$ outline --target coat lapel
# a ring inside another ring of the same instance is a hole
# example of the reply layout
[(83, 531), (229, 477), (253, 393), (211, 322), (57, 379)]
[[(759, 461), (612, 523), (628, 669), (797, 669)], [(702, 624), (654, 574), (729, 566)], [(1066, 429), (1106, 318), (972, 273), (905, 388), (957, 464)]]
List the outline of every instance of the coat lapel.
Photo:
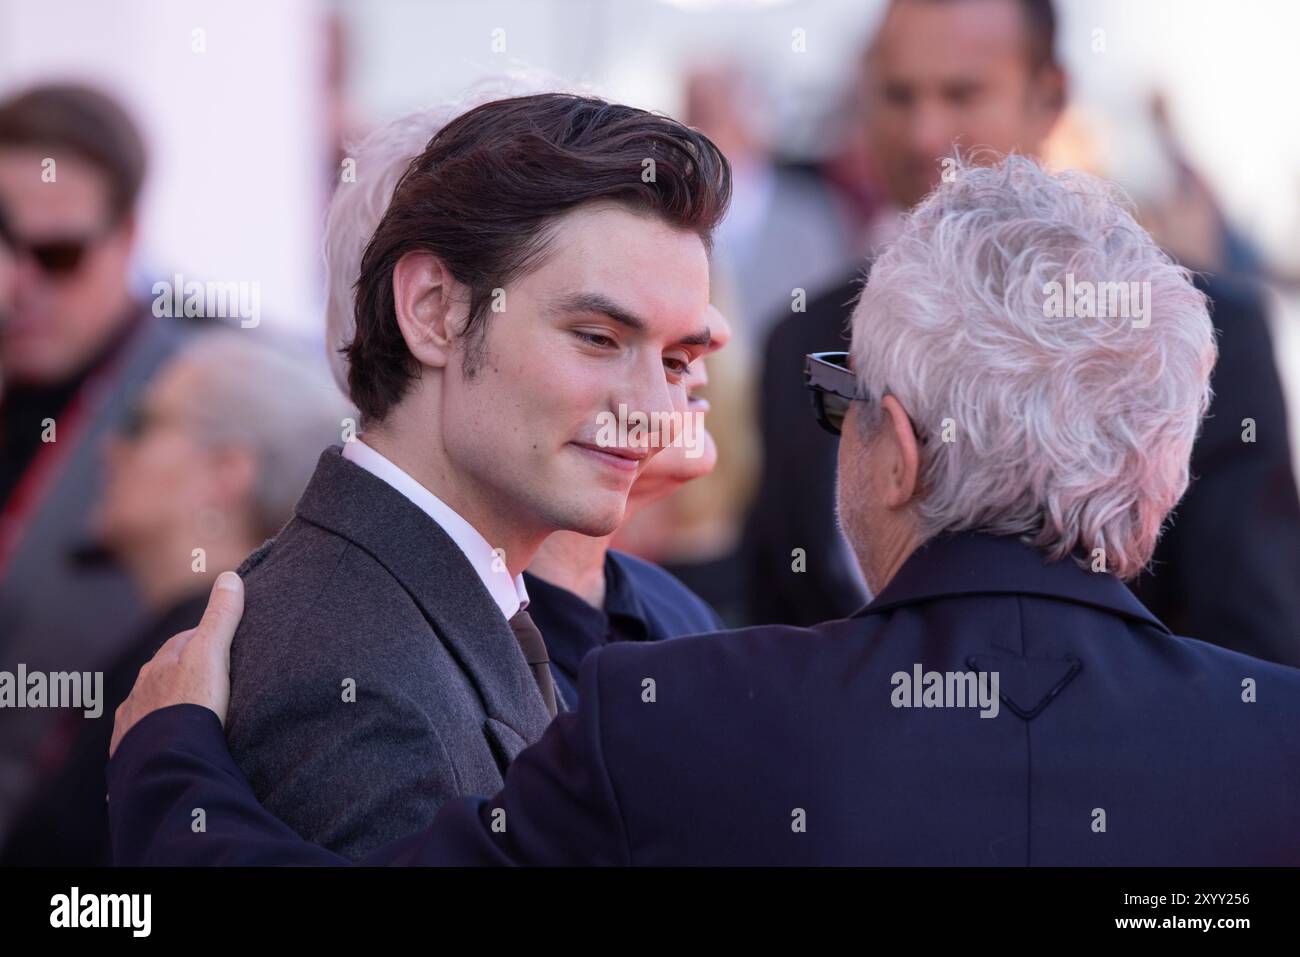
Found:
[(433, 519), (390, 485), (341, 456), (341, 446), (331, 446), (322, 453), (315, 473), (294, 511), (301, 518), (341, 536), (368, 553), (392, 575), (414, 599), (476, 689), (488, 716), (513, 728), (529, 743), (538, 740), (550, 720), (539, 690), (507, 621), (463, 552)]

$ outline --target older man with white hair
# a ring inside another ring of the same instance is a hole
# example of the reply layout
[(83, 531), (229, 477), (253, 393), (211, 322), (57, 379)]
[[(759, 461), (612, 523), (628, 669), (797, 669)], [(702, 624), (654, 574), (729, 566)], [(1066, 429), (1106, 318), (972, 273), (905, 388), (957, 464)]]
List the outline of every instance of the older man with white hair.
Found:
[[(1173, 634), (1121, 584), (1147, 563), (1165, 518), (1187, 486), (1189, 453), (1208, 399), (1215, 347), (1204, 298), (1141, 229), (1107, 186), (1082, 174), (1055, 175), (1016, 157), (989, 169), (962, 168), (911, 214), (897, 243), (879, 259), (854, 318), (853, 353), (808, 356), (806, 376), (822, 426), (841, 434), (839, 500), (847, 533), (875, 599), (853, 616), (807, 629), (767, 627), (595, 651), (583, 662), (581, 704), (516, 759), (496, 796), (449, 801), (427, 829), (375, 852), (368, 863), (1233, 865), (1300, 864), (1300, 672)], [(109, 774), (115, 850), (121, 863), (342, 862), (296, 837), (255, 801), (226, 754), (220, 725), (226, 684), (222, 660), (243, 604), (238, 578), (222, 576), (200, 628), (174, 639), (145, 670), (118, 716)], [(1142, 316), (1079, 298), (1060, 310), (1058, 285), (1138, 283)], [(190, 808), (209, 807), (206, 834), (190, 833)]]

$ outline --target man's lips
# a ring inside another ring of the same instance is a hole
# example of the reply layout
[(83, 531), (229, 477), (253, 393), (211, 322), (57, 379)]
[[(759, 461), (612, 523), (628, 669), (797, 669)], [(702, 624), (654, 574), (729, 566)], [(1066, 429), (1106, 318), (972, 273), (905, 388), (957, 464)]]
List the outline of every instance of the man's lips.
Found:
[(648, 456), (648, 450), (617, 447), (603, 447), (592, 443), (572, 442), (571, 444), (583, 452), (592, 456), (607, 466), (629, 473), (635, 472)]

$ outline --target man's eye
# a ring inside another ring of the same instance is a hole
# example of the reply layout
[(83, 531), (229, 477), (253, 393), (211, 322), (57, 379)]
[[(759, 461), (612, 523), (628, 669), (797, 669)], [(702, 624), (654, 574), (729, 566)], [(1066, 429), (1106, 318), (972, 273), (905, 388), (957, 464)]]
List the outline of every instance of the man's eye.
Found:
[(689, 361), (669, 357), (664, 360), (665, 366), (672, 372), (677, 375), (686, 376), (690, 374), (690, 365)]
[(607, 336), (599, 334), (585, 332), (580, 330), (574, 330), (574, 334), (579, 338), (588, 344), (602, 348), (613, 346), (617, 344), (613, 339)]
[(948, 103), (956, 107), (964, 107), (975, 103), (980, 93), (978, 86), (971, 85), (948, 88), (945, 92)]
[(883, 98), (887, 104), (897, 107), (907, 107), (911, 105), (914, 98), (913, 92), (909, 88), (900, 86), (890, 85), (885, 88), (883, 92)]

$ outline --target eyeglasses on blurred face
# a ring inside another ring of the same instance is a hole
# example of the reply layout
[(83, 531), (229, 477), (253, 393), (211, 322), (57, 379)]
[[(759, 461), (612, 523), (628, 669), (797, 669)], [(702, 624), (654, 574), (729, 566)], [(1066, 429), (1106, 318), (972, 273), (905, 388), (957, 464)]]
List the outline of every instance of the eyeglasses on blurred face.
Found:
[(176, 415), (150, 407), (147, 401), (143, 397), (125, 409), (116, 427), (117, 436), (127, 442), (137, 442), (157, 428), (166, 425), (181, 425), (184, 421)]

